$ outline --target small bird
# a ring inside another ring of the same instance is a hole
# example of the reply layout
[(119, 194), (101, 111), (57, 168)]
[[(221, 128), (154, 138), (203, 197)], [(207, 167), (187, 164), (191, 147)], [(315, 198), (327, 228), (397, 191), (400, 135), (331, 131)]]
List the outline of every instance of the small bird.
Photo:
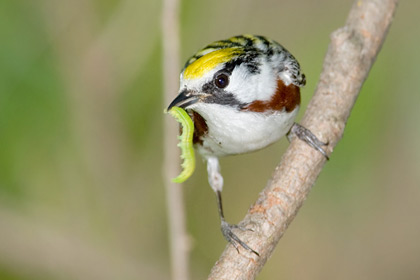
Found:
[(278, 43), (263, 36), (249, 35), (241, 35), (212, 43), (199, 51), (187, 61), (180, 75), (180, 88), (178, 96), (172, 101), (167, 110), (175, 106), (186, 109), (194, 124), (193, 142), (195, 147), (207, 163), (208, 181), (216, 195), (223, 236), (239, 251), (239, 245), (251, 252), (258, 254), (238, 237), (232, 230), (240, 227), (226, 222), (223, 211), (221, 194), (223, 186), (223, 178), (220, 172), (219, 157), (252, 152), (263, 148), (277, 141), (283, 136), (293, 134), (319, 151), (328, 159), (327, 155), (321, 146), (326, 145), (317, 138), (307, 129), (294, 122), (300, 106), (300, 88), (304, 86), (306, 82), (305, 75), (301, 73), (300, 66), (294, 56)]

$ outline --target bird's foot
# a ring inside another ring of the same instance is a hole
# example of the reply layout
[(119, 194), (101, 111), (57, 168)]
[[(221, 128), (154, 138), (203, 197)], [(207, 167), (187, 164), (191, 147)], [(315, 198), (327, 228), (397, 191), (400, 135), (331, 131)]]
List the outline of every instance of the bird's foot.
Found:
[(221, 225), (221, 229), (222, 233), (226, 240), (234, 246), (238, 252), (239, 254), (239, 246), (241, 246), (245, 249), (259, 256), (259, 253), (254, 250), (241, 240), (239, 238), (236, 234), (233, 233), (232, 229), (248, 230), (252, 231), (253, 230), (249, 229), (236, 225), (233, 225), (226, 222), (226, 221), (222, 220)]
[(328, 143), (323, 142), (318, 139), (310, 130), (304, 127), (297, 123), (294, 123), (287, 137), (288, 137), (289, 141), (291, 141), (291, 134), (293, 134), (313, 148), (323, 154), (328, 161), (330, 159), (329, 158), (326, 152), (322, 147), (323, 146), (328, 145)]

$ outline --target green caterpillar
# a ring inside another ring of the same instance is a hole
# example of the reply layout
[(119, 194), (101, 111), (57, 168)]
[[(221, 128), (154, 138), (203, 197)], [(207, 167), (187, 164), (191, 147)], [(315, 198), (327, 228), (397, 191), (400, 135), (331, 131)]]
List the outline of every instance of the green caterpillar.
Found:
[(185, 110), (179, 107), (174, 106), (170, 109), (168, 113), (174, 117), (182, 126), (182, 134), (178, 137), (180, 141), (177, 146), (181, 148), (181, 158), (183, 159), (183, 163), (181, 165), (183, 169), (181, 173), (176, 177), (171, 180), (176, 183), (181, 183), (187, 180), (193, 173), (195, 169), (195, 156), (193, 146), (193, 139), (194, 125), (192, 120)]

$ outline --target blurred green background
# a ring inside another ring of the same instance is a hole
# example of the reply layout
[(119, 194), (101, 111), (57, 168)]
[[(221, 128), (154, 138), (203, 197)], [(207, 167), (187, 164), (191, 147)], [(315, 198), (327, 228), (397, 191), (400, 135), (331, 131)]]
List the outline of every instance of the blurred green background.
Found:
[[(161, 3), (157, 1), (113, 0), (52, 0), (30, 1), (0, 1), (0, 279), (168, 279), (170, 274), (167, 234), (165, 197), (162, 174), (163, 109), (160, 23)], [(388, 36), (352, 113), (342, 141), (338, 144), (309, 197), (258, 279), (420, 279), (420, 108), (419, 76), (420, 62), (419, 0), (401, 1)], [(353, 1), (222, 1), (185, 1), (181, 8), (181, 62), (212, 41), (243, 33), (266, 35), (280, 42), (297, 57), (309, 83), (302, 93), (303, 105), (299, 120), (315, 88), (331, 32), (343, 25)], [(203, 164), (199, 159), (196, 173), (185, 185), (188, 230), (191, 235), (191, 279), (204, 279), (226, 244), (220, 232), (214, 195), (208, 185)], [(240, 221), (267, 181), (287, 146), (284, 140), (258, 153), (225, 158), (221, 161), (225, 182), (224, 200), (227, 219), (233, 223)]]

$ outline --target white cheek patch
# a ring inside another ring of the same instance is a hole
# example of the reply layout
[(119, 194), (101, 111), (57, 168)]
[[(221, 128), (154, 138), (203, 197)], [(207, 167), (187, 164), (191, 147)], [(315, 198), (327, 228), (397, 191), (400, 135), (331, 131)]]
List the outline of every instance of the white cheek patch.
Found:
[(249, 103), (258, 100), (266, 101), (270, 100), (276, 89), (277, 85), (276, 75), (273, 72), (272, 68), (267, 64), (262, 63), (259, 67), (260, 73), (254, 74), (250, 73), (248, 68), (243, 64), (235, 68), (230, 78), (230, 83), (226, 90), (231, 93), (242, 103)]
[(268, 64), (262, 64), (260, 68), (261, 69), (261, 73), (257, 75), (258, 79), (256, 95), (256, 99), (265, 101), (271, 99), (277, 88), (277, 77), (273, 70), (273, 68)]

